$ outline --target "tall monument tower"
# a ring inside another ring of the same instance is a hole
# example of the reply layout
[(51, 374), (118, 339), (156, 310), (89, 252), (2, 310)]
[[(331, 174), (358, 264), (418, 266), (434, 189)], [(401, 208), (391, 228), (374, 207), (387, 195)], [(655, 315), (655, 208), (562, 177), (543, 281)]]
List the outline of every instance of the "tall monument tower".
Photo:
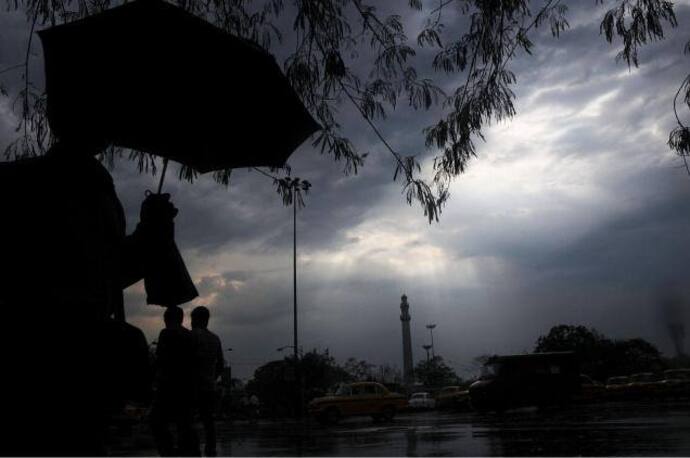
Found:
[(409, 305), (407, 301), (407, 296), (403, 295), (401, 298), (401, 303), (400, 307), (401, 311), (400, 319), (402, 324), (403, 361), (403, 380), (405, 385), (408, 386), (413, 383), (413, 365), (412, 350), (410, 328), (410, 322), (411, 318), (409, 312)]

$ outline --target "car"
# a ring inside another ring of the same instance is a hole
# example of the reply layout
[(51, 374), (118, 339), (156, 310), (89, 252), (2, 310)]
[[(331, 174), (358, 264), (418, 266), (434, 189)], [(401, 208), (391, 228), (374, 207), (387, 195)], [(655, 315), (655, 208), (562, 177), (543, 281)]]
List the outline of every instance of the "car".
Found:
[(664, 379), (667, 380), (690, 381), (690, 369), (668, 369), (663, 372)]
[(690, 369), (670, 369), (663, 372), (663, 379), (660, 383), (663, 387), (664, 396), (670, 397), (689, 396), (690, 394)]
[(634, 374), (629, 377), (630, 383), (635, 384), (656, 383), (662, 380), (662, 377), (654, 373), (650, 372), (645, 372), (643, 373), (638, 373)]
[(440, 409), (461, 409), (469, 406), (469, 393), (467, 390), (463, 390), (461, 386), (448, 386), (443, 388), (436, 394), (436, 406)]
[(661, 382), (661, 377), (651, 372), (647, 372), (643, 373), (638, 373), (634, 374), (629, 377), (630, 382), (629, 386), (632, 397), (637, 398), (657, 397), (662, 395), (663, 385)]
[(605, 386), (606, 392), (606, 396), (608, 399), (615, 400), (629, 398), (631, 394), (630, 385), (630, 380), (628, 376), (615, 376), (607, 379)]
[(435, 408), (436, 404), (436, 400), (427, 392), (418, 392), (412, 394), (408, 402), (409, 408), (419, 410), (426, 409), (431, 409)]
[(592, 378), (585, 374), (580, 374), (580, 392), (576, 395), (575, 400), (582, 403), (587, 403), (597, 401), (606, 397), (606, 390), (605, 385), (592, 379)]
[(607, 387), (610, 386), (614, 387), (627, 385), (631, 382), (628, 376), (614, 376), (616, 377), (611, 377), (607, 379), (606, 384)]
[(308, 412), (320, 422), (327, 424), (337, 423), (342, 417), (365, 415), (371, 416), (375, 420), (392, 420), (397, 412), (407, 407), (407, 400), (404, 395), (390, 391), (380, 383), (372, 382), (357, 382), (341, 385), (333, 395), (315, 398), (308, 404)]

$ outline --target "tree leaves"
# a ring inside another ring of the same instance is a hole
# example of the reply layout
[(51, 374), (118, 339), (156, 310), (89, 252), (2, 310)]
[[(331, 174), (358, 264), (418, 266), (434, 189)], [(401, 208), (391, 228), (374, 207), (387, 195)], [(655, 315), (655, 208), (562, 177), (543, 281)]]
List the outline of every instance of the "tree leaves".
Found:
[(656, 371), (660, 369), (662, 364), (661, 355), (657, 348), (648, 342), (640, 338), (636, 338), (624, 340), (611, 340), (594, 329), (581, 326), (567, 325), (561, 324), (551, 328), (548, 334), (540, 336), (537, 341), (534, 352), (551, 352), (574, 351), (580, 360), (582, 372), (596, 379), (605, 381), (608, 377), (646, 371)]
[[(690, 176), (690, 167), (688, 163), (688, 158), (690, 155), (690, 128), (681, 120), (681, 116), (678, 111), (678, 101), (682, 96), (682, 100), (690, 112), (690, 75), (688, 75), (680, 85), (674, 97), (673, 104), (674, 113), (677, 125), (670, 133), (668, 142), (668, 146), (682, 158), (686, 171)], [(686, 45), (686, 50), (690, 49), (690, 41)]]
[[(673, 2), (662, 0), (620, 0), (616, 6), (607, 11), (600, 25), (600, 32), (610, 44), (617, 35), (623, 42), (623, 49), (617, 54), (616, 59), (625, 61), (629, 67), (639, 65), (638, 47), (647, 43), (664, 39), (663, 22), (667, 23), (672, 27), (676, 27), (678, 23), (673, 8)], [(690, 168), (686, 159), (690, 154), (690, 131), (681, 119), (677, 105), (680, 96), (690, 110), (690, 74), (682, 82), (675, 95), (673, 103), (673, 109), (677, 125), (669, 134), (668, 146), (682, 158), (687, 172), (690, 176)], [(690, 54), (690, 41), (688, 41), (682, 51), (686, 54)], [(599, 4), (605, 0), (597, 0)]]
[(277, 192), (282, 198), (284, 205), (291, 205), (294, 203), (300, 208), (304, 207), (304, 195), (308, 194), (312, 185), (309, 181), (301, 179), (297, 177), (293, 178), (289, 177), (285, 177), (281, 178), (274, 178), (274, 183)]
[[(294, 25), (300, 37), (296, 52), (286, 62), (286, 74), (310, 110), (325, 129), (315, 135), (313, 144), (323, 154), (330, 154), (335, 160), (344, 162), (344, 174), (356, 173), (363, 162), (363, 158), (349, 139), (340, 132), (340, 126), (336, 121), (337, 108), (343, 100), (349, 100), (369, 124), (396, 162), (396, 179), (400, 178), (408, 203), (419, 202), (430, 221), (438, 218), (441, 203), (446, 201), (435, 193), (430, 186), (417, 176), (420, 170), (402, 159), (403, 155), (394, 149), (385, 139), (373, 122), (385, 120), (388, 109), (395, 109), (401, 97), (405, 94), (408, 105), (415, 109), (427, 109), (444, 98), (443, 92), (428, 79), (419, 78), (414, 67), (407, 63), (415, 56), (415, 50), (408, 44), (400, 15), (379, 16), (375, 7), (360, 0), (325, 0), (308, 4), (298, 1), (298, 13)], [(359, 55), (349, 52), (358, 43), (367, 43), (373, 53), (373, 61), (369, 75), (354, 71), (345, 56), (354, 56), (354, 63)], [(346, 9), (349, 5), (351, 14), (358, 14), (358, 31), (355, 35), (354, 21), (348, 18)]]
[(420, 360), (417, 364), (414, 369), (415, 378), (425, 386), (430, 387), (439, 387), (461, 384), (461, 380), (457, 375), (453, 369), (447, 365), (441, 356), (437, 355), (428, 360)]
[(424, 47), (426, 46), (431, 47), (435, 46), (441, 48), (443, 47), (439, 31), (433, 28), (426, 28), (419, 33), (417, 38), (417, 42), (420, 47)]
[(528, 35), (530, 31), (548, 20), (553, 36), (557, 37), (569, 26), (565, 16), (567, 9), (556, 1), (547, 1), (543, 7), (533, 14), (527, 1), (515, 1), (461, 2), (470, 19), (470, 25), (467, 31), (436, 54), (433, 64), (435, 70), (447, 73), (465, 72), (465, 80), (443, 103), (448, 109), (446, 116), (424, 130), (427, 147), (441, 150), (434, 160), (434, 183), (447, 189), (451, 180), (465, 171), (471, 158), (476, 157), (476, 139), (483, 140), (483, 129), (488, 124), (515, 116), (514, 93), (510, 87), (516, 83), (516, 76), (506, 67), (519, 48), (530, 54), (533, 45)]
[[(636, 68), (639, 64), (638, 55), (638, 46), (664, 38), (663, 26), (662, 22), (666, 22), (673, 27), (678, 25), (672, 2), (663, 0), (621, 0), (616, 6), (607, 11), (600, 25), (600, 33), (603, 33), (607, 41), (611, 43), (616, 35), (623, 40), (623, 48), (617, 56), (617, 60), (625, 60), (628, 66), (634, 65)], [(603, 4), (603, 0), (597, 1)]]
[(671, 131), (668, 142), (670, 148), (677, 152), (678, 155), (683, 156), (690, 156), (690, 128), (684, 126), (676, 127)]

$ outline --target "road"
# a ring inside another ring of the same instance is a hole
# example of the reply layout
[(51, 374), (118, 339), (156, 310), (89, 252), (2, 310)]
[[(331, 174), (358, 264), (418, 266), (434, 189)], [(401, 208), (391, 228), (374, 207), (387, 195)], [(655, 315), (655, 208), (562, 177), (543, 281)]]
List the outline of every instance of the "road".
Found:
[[(541, 411), (525, 409), (498, 414), (425, 412), (400, 414), (390, 423), (375, 423), (367, 418), (352, 418), (330, 427), (309, 423), (259, 421), (256, 425), (245, 422), (219, 422), (219, 455), (250, 456), (575, 456), (690, 456), (690, 400), (681, 402), (615, 403), (571, 407), (565, 410)], [(138, 433), (120, 441), (111, 448), (112, 455), (140, 456), (156, 454), (152, 441), (143, 424)]]

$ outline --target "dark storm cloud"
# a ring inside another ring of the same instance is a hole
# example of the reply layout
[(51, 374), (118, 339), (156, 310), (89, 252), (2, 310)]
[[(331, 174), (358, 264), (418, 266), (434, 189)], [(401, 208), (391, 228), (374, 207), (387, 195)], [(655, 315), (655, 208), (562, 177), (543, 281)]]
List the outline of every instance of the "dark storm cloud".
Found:
[[(670, 352), (671, 346), (655, 293), (658, 283), (684, 272), (690, 242), (688, 196), (690, 181), (664, 145), (673, 122), (671, 99), (687, 70), (687, 57), (682, 56), (690, 10), (687, 4), (676, 6), (681, 28), (667, 33), (667, 39), (643, 48), (639, 70), (614, 61), (620, 44), (609, 46), (599, 34), (599, 21), (604, 12), (591, 1), (571, 4), (571, 29), (555, 39), (544, 29), (535, 38), (534, 56), (520, 55), (512, 67), (518, 78), (516, 119), (491, 127), (468, 171), (451, 186), (452, 197), (439, 224), (428, 225), (418, 208), (406, 206), (398, 184), (392, 181), (394, 162), (354, 110), (345, 104), (341, 111), (342, 125), (360, 151), (371, 152), (359, 176), (343, 177), (341, 167), (306, 144), (290, 159), (294, 174), (315, 184), (298, 216), (300, 338), (304, 348), (327, 348), (340, 360), (353, 356), (379, 363), (401, 364), (399, 304), (403, 292), (410, 297), (415, 360), (424, 355), (420, 345), (429, 341), (425, 323), (438, 323), (434, 337), (438, 351), (460, 371), (478, 354), (531, 351), (538, 336), (559, 322), (594, 326), (614, 337), (643, 336)], [(212, 309), (211, 327), (221, 335), (239, 375), (248, 378), (257, 364), (283, 356), (275, 350), (292, 342), (292, 210), (283, 206), (269, 178), (239, 170), (227, 189), (203, 177), (194, 184), (179, 182), (170, 171), (165, 187), (180, 210), (176, 223), (178, 242), (202, 295), (185, 309), (204, 303)], [(437, 120), (440, 110), (416, 113), (402, 107), (380, 126), (395, 148), (406, 154), (424, 152), (421, 129)], [(132, 164), (122, 160), (113, 172), (117, 190), (126, 208), (130, 231), (135, 227), (144, 190), (156, 187), (157, 177), (139, 175)], [(20, 16), (0, 15), (0, 66), (20, 61), (27, 33)], [(128, 316), (154, 338), (162, 324), (160, 307), (146, 306), (141, 283), (126, 292)], [(0, 143), (7, 142), (16, 121), (9, 113), (7, 99), (0, 102)], [(428, 62), (432, 55), (427, 50), (417, 55), (417, 62)], [(440, 77), (441, 83), (451, 88), (459, 79)], [(410, 15), (407, 24), (419, 24), (419, 17)]]

